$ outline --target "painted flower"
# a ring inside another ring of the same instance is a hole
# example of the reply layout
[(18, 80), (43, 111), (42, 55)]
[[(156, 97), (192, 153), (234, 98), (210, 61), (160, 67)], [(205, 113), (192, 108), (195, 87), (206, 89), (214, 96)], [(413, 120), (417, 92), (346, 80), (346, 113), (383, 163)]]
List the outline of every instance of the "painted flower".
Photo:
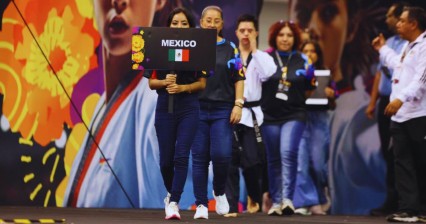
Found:
[[(6, 49), (0, 49), (9, 53), (0, 56), (2, 62), (0, 66), (9, 72), (7, 76), (12, 77), (5, 80), (0, 79), (0, 86), (5, 86), (0, 92), (7, 96), (4, 100), (4, 114), (9, 121), (12, 132), (20, 131), (23, 138), (28, 140), (32, 138), (41, 145), (46, 145), (50, 142), (60, 137), (65, 123), (72, 128), (70, 116), (70, 102), (69, 97), (72, 93), (74, 85), (92, 68), (97, 65), (94, 49), (99, 40), (94, 34), (94, 28), (89, 28), (93, 22), (78, 16), (76, 5), (65, 5), (58, 7), (40, 7), (43, 11), (48, 8), (49, 12), (42, 16), (46, 20), (35, 19), (29, 20), (29, 27), (35, 36), (36, 42), (26, 27), (22, 25), (20, 20), (14, 19), (16, 15), (12, 14), (5, 18), (12, 26), (13, 39), (5, 39)], [(26, 6), (28, 10), (36, 1), (31, 1)], [(27, 11), (32, 15), (37, 13)], [(39, 45), (43, 51), (39, 50)], [(9, 58), (4, 58), (7, 54)]]

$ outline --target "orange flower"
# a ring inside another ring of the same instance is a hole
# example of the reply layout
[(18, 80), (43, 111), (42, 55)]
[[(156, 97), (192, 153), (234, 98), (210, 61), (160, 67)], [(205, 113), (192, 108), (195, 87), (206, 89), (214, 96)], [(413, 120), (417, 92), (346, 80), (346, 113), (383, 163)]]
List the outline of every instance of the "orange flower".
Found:
[[(44, 54), (40, 50), (35, 41), (16, 14), (7, 11), (12, 11), (9, 7), (5, 13), (6, 25), (0, 35), (11, 34), (13, 38), (2, 38), (5, 42), (0, 42), (0, 72), (6, 71), (7, 76), (0, 76), (0, 93), (4, 94), (3, 113), (9, 121), (12, 132), (20, 131), (24, 139), (33, 139), (42, 146), (61, 136), (64, 124), (73, 125), (70, 118), (70, 101), (67, 95), (71, 96), (75, 84), (92, 68), (96, 66), (96, 56), (94, 52), (95, 47), (99, 42), (99, 38), (92, 25), (92, 21), (80, 15), (74, 2), (46, 1), (52, 5), (45, 5), (42, 10), (49, 9), (48, 13), (35, 13), (31, 6), (35, 6), (38, 1), (31, 1), (27, 4), (21, 5), (28, 16), (27, 21)], [(34, 18), (34, 15), (42, 15), (38, 18)], [(46, 56), (52, 67), (48, 63), (44, 56)]]

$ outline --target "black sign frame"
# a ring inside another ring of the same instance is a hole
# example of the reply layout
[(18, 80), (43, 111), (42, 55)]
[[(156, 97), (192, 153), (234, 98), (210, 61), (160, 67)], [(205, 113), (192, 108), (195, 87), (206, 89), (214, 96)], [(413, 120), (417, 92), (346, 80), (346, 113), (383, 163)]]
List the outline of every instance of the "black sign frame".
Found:
[[(216, 61), (216, 29), (185, 28), (152, 27), (134, 27), (132, 38), (132, 68), (135, 70), (161, 70), (184, 71), (199, 71), (214, 72)], [(178, 61), (180, 49), (185, 53), (189, 53), (189, 60), (185, 61)], [(175, 51), (176, 60), (172, 60), (169, 55), (173, 55), (172, 51)]]

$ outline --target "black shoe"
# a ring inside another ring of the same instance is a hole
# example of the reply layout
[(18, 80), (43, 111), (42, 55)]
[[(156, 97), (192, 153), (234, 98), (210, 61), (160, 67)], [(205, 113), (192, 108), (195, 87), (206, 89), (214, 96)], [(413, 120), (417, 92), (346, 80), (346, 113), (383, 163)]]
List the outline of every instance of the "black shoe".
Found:
[(370, 210), (370, 215), (373, 216), (387, 216), (392, 214), (396, 212), (397, 212), (397, 208), (395, 207), (384, 206)]
[(419, 221), (418, 217), (414, 215), (410, 214), (406, 212), (397, 212), (399, 213), (395, 213), (386, 217), (386, 220), (389, 222), (396, 222), (411, 223), (415, 223)]

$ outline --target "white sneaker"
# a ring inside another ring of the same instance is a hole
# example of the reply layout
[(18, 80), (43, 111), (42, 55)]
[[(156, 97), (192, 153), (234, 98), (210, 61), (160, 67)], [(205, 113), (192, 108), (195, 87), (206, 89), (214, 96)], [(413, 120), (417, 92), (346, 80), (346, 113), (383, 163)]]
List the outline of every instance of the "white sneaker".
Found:
[(308, 208), (306, 207), (303, 207), (295, 209), (294, 213), (300, 215), (310, 215), (312, 214)]
[(181, 218), (179, 213), (179, 209), (177, 203), (175, 202), (170, 202), (166, 208), (165, 209), (166, 215), (165, 219), (167, 220), (172, 219), (176, 219), (180, 220)]
[(281, 205), (282, 214), (285, 215), (293, 215), (295, 210), (295, 209), (291, 200), (289, 199), (283, 199), (282, 206)]
[(281, 204), (282, 203), (273, 203), (271, 208), (268, 211), (268, 215), (273, 216), (280, 216), (282, 215)]
[(225, 194), (218, 196), (216, 196), (213, 190), (213, 195), (215, 199), (216, 203), (215, 209), (216, 209), (217, 214), (221, 215), (225, 215), (225, 214), (229, 213), (229, 204), (226, 197), (226, 194)]
[(194, 214), (194, 219), (208, 219), (208, 210), (206, 206), (205, 208), (205, 206), (201, 204), (197, 206), (195, 216)]
[(166, 211), (169, 204), (170, 199), (171, 195), (170, 193), (167, 193), (167, 196), (164, 198), (165, 212), (168, 212)]

